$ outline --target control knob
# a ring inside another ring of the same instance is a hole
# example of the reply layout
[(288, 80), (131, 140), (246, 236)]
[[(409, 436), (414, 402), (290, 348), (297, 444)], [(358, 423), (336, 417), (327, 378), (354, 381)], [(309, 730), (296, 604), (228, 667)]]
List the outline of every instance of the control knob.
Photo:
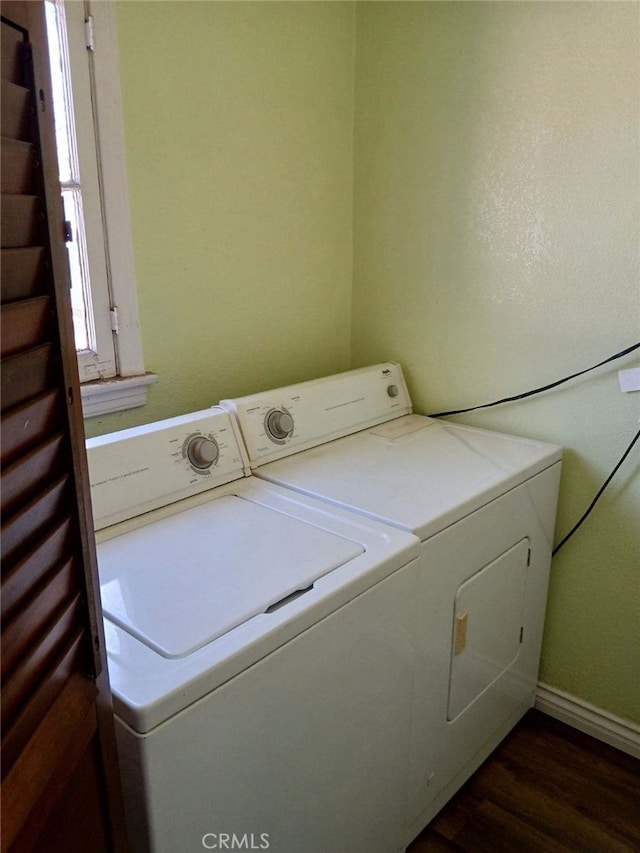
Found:
[(294, 420), (290, 413), (285, 410), (279, 409), (274, 409), (269, 412), (266, 418), (266, 428), (271, 437), (279, 441), (286, 439), (292, 433), (294, 425)]
[(217, 461), (219, 454), (219, 449), (215, 440), (201, 436), (197, 436), (190, 441), (187, 447), (187, 457), (192, 466), (201, 470), (209, 469)]

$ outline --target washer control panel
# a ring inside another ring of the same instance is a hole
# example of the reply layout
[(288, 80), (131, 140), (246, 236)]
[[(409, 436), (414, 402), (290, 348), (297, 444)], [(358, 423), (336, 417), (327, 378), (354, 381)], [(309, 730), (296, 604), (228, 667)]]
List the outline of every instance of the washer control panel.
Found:
[(87, 440), (87, 450), (95, 528), (99, 529), (245, 476), (248, 471), (247, 460), (237, 426), (230, 414), (219, 407), (208, 409)]
[(400, 365), (393, 363), (386, 363), (232, 400), (221, 401), (220, 405), (234, 414), (238, 421), (249, 456), (251, 467), (255, 468), (274, 460), (410, 413), (411, 403)]
[(185, 444), (185, 451), (186, 457), (194, 468), (198, 471), (208, 471), (217, 463), (219, 456), (219, 447), (215, 438), (211, 436), (194, 435), (188, 438)]

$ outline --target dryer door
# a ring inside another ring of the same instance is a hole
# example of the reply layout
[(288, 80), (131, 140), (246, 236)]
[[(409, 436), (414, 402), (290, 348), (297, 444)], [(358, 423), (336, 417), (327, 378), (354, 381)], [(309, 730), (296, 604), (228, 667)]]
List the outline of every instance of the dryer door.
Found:
[(525, 538), (471, 577), (460, 586), (455, 597), (450, 674), (449, 697), (447, 718), (452, 721), (460, 714), (514, 662), (521, 648), (529, 548), (529, 538)]

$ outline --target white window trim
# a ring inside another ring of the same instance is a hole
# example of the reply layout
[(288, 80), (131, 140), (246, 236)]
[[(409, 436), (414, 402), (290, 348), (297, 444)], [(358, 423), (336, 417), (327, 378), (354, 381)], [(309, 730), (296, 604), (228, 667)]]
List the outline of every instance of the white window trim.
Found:
[[(81, 382), (117, 376), (116, 345), (110, 314), (112, 302), (106, 253), (105, 229), (100, 190), (100, 180), (91, 65), (91, 56), (86, 47), (85, 3), (66, 0), (47, 0), (47, 11), (58, 10), (47, 19), (56, 23), (56, 30), (59, 34), (63, 21), (66, 32), (66, 46), (58, 43), (65, 82), (71, 86), (71, 103), (65, 102), (65, 110), (55, 114), (56, 129), (67, 126), (68, 151), (59, 152), (63, 159), (61, 185), (65, 202), (65, 216), (73, 220), (78, 202), (82, 212), (68, 247), (72, 281), (72, 307), (74, 311), (74, 327), (80, 325), (75, 315), (81, 302), (85, 335), (80, 341), (90, 343), (88, 347), (80, 347), (78, 353), (78, 368)], [(88, 303), (85, 294), (80, 301), (77, 295), (88, 285), (90, 291)], [(72, 193), (65, 193), (64, 189), (72, 189)]]
[(157, 376), (145, 372), (140, 330), (128, 189), (118, 48), (116, 6), (113, 0), (85, 3), (86, 14), (91, 16), (92, 45), (89, 58), (92, 77), (93, 104), (107, 266), (112, 306), (117, 309), (118, 330), (115, 335), (116, 377), (83, 382), (81, 388), (84, 416), (89, 417), (145, 405), (148, 386), (157, 381)]
[(156, 382), (158, 377), (153, 374), (149, 373), (130, 377), (121, 377), (108, 380), (103, 380), (97, 383), (84, 383), (80, 386), (84, 418), (116, 412), (145, 405), (148, 386)]

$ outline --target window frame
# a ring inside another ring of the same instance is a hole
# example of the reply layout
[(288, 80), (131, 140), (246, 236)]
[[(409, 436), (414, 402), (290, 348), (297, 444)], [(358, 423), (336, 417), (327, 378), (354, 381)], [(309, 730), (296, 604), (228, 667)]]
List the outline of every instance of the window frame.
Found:
[[(139, 319), (129, 201), (119, 64), (116, 11), (114, 1), (64, 0), (71, 67), (71, 79), (74, 101), (85, 93), (84, 115), (80, 120), (92, 133), (96, 153), (91, 155), (92, 146), (78, 139), (81, 173), (96, 174), (97, 193), (89, 192), (84, 202), (86, 219), (88, 206), (92, 206), (89, 216), (102, 227), (98, 241), (93, 237), (89, 246), (92, 292), (95, 311), (101, 311), (103, 329), (106, 311), (108, 345), (98, 343), (98, 354), (78, 352), (78, 360), (84, 416), (89, 417), (145, 405), (148, 386), (157, 381), (157, 376), (145, 372)], [(90, 92), (92, 121), (86, 119), (86, 92)], [(89, 25), (78, 27), (79, 10)], [(104, 274), (92, 274), (101, 264)], [(81, 131), (76, 107), (77, 131)], [(93, 155), (95, 163), (87, 162)], [(95, 317), (96, 326), (101, 318)]]

